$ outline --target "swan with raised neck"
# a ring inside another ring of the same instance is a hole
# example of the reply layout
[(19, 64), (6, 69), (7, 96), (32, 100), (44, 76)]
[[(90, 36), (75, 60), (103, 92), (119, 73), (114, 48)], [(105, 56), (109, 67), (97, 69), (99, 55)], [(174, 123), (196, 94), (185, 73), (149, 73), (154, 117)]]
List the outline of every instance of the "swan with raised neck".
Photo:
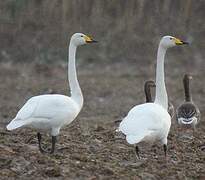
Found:
[[(80, 111), (83, 105), (83, 96), (78, 82), (76, 70), (75, 60), (76, 50), (78, 46), (85, 44), (97, 42), (85, 34), (79, 33), (74, 33), (71, 38), (69, 48), (68, 76), (70, 87), (71, 93), (71, 97), (59, 94), (50, 94), (35, 96), (29, 99), (25, 104), (19, 111), (16, 116), (7, 126), (7, 130), (13, 130), (22, 127), (31, 127), (37, 130), (37, 135), (40, 152), (46, 152), (53, 153), (55, 149), (56, 138), (59, 133), (61, 128), (65, 125), (70, 124), (76, 117)], [(47, 151), (41, 147), (41, 135), (40, 131), (42, 130), (50, 133), (52, 137), (52, 146), (50, 151)]]
[(127, 116), (123, 119), (117, 131), (122, 132), (126, 137), (127, 143), (136, 145), (135, 148), (137, 156), (139, 157), (139, 149), (137, 144), (142, 141), (149, 142), (160, 141), (163, 145), (165, 156), (167, 151), (167, 139), (169, 132), (171, 124), (171, 118), (167, 111), (168, 105), (168, 99), (165, 85), (164, 72), (164, 60), (165, 54), (167, 49), (174, 46), (179, 45), (188, 44), (181, 40), (171, 36), (164, 36), (160, 41), (158, 50), (157, 55), (157, 59), (156, 82), (156, 92), (155, 101), (152, 103), (147, 103), (135, 106), (129, 111)]

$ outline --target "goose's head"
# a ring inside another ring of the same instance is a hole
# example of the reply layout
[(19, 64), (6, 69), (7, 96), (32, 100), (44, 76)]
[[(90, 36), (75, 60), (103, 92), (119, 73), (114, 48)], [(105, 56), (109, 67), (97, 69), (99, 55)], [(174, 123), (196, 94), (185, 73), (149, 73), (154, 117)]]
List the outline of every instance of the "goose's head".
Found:
[(75, 45), (78, 46), (90, 43), (94, 43), (98, 42), (96, 41), (90, 37), (82, 33), (77, 33), (73, 34), (71, 38), (71, 42)]
[(192, 75), (189, 74), (185, 74), (183, 78), (184, 81), (187, 81), (192, 80)]
[(160, 44), (161, 46), (165, 48), (168, 48), (180, 45), (188, 44), (188, 42), (186, 42), (172, 36), (165, 36), (161, 39)]
[(147, 80), (149, 81), (146, 81), (144, 86), (145, 88), (146, 89), (151, 88), (155, 88), (156, 86), (155, 82), (151, 80)]

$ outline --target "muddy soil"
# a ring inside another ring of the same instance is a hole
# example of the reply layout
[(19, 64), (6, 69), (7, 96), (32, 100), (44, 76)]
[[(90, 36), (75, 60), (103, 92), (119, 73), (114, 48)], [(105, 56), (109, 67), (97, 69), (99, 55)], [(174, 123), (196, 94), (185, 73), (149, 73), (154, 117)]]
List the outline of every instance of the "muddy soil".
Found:
[[(179, 128), (173, 118), (172, 125), (168, 140), (168, 156), (167, 160), (164, 158), (163, 149), (160, 145), (148, 146), (144, 146), (140, 147), (142, 159), (138, 160), (135, 155), (134, 148), (126, 143), (127, 142), (114, 131), (118, 125), (116, 121), (121, 120), (133, 105), (144, 102), (143, 86), (144, 80), (153, 79), (155, 70), (154, 63), (150, 65), (140, 66), (133, 62), (127, 63), (126, 61), (112, 63), (78, 64), (78, 71), (79, 79), (85, 99), (84, 107), (78, 117), (69, 125), (63, 128), (58, 138), (56, 153), (53, 155), (41, 154), (38, 149), (36, 134), (36, 130), (26, 129), (20, 129), (10, 132), (4, 128), (28, 98), (38, 94), (43, 94), (52, 90), (58, 93), (65, 94), (69, 94), (67, 79), (67, 71), (66, 64), (50, 64), (50, 65), (31, 63), (23, 64), (1, 63), (0, 66), (0, 138), (0, 179), (43, 179), (71, 179), (75, 180), (116, 179), (150, 180), (161, 179), (201, 179), (205, 179), (205, 121), (204, 117), (205, 113), (205, 93), (204, 80), (205, 72), (199, 64), (193, 72), (194, 77), (192, 87), (193, 99), (200, 108), (202, 115), (201, 121), (195, 132), (191, 129)], [(166, 80), (169, 97), (176, 107), (183, 101), (182, 76), (186, 69), (186, 65), (169, 62), (171, 66), (167, 67)], [(48, 135), (44, 135), (44, 146), (50, 143), (50, 139)]]

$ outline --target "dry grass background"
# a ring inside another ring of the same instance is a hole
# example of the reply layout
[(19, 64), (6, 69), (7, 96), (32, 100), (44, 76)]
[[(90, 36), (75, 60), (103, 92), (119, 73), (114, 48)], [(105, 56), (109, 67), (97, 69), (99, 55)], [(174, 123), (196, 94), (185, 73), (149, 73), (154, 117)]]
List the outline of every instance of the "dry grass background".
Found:
[[(196, 60), (203, 57), (204, 42), (203, 40), (205, 25), (203, 21), (205, 2), (201, 0), (196, 1), (192, 0), (157, 0), (153, 1), (147, 0), (132, 0), (128, 1), (120, 0), (106, 0), (102, 1), (88, 0), (84, 1), (80, 0), (32, 0), (28, 1), (24, 0), (8, 0), (0, 2), (0, 18), (1, 60), (4, 61), (10, 60), (15, 61), (49, 61), (64, 60), (67, 52), (66, 49), (69, 37), (75, 32), (84, 32), (92, 35), (97, 38), (101, 42), (99, 46), (95, 47), (92, 58), (102, 61), (113, 61), (126, 60), (127, 62), (138, 59), (138, 61), (144, 60), (149, 63), (153, 60), (159, 39), (164, 35), (168, 34), (177, 36), (188, 40), (192, 42), (192, 48), (185, 50), (184, 55), (180, 58)], [(88, 50), (83, 49), (80, 57), (91, 58)]]

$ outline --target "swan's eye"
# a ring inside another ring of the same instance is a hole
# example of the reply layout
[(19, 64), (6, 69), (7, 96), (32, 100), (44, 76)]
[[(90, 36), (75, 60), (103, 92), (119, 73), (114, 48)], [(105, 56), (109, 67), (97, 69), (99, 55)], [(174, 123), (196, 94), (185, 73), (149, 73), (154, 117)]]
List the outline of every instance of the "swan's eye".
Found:
[(83, 37), (83, 35), (80, 36)]
[(170, 38), (171, 41), (173, 38)]

